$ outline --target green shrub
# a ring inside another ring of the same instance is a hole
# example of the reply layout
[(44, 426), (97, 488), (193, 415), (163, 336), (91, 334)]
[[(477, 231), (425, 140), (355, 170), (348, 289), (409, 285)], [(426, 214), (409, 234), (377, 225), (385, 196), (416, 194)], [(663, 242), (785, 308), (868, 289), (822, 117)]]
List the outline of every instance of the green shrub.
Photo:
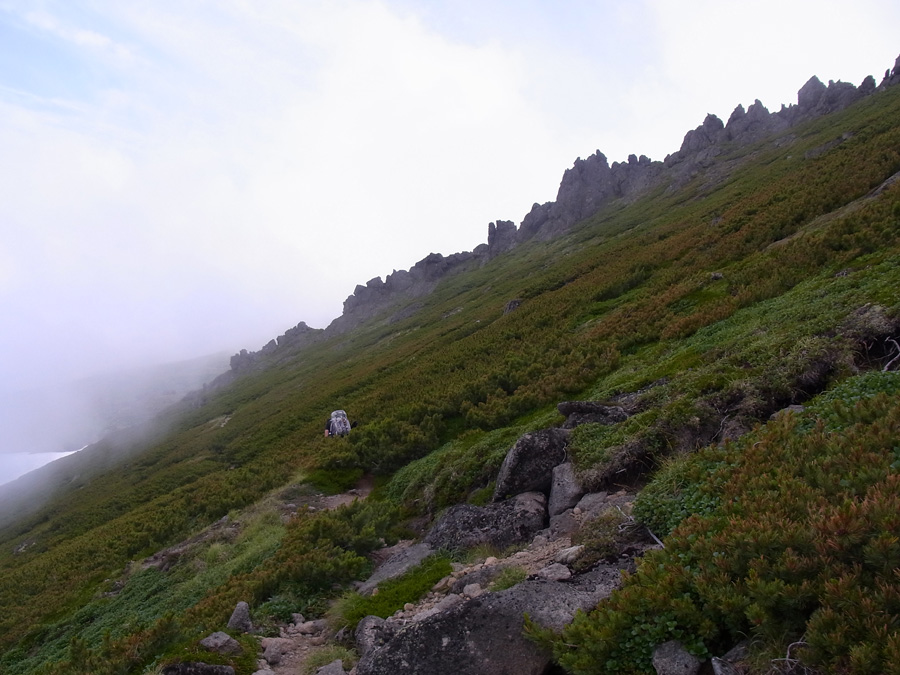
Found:
[(517, 566), (506, 566), (499, 574), (490, 585), (490, 590), (495, 591), (502, 591), (517, 585), (527, 578), (527, 573), (524, 568)]
[[(840, 412), (840, 430), (829, 431), (822, 421), (803, 432), (799, 415), (786, 415), (724, 449), (700, 453), (669, 469), (679, 480), (712, 478), (705, 490), (719, 494), (718, 505), (684, 520), (665, 541), (666, 549), (648, 554), (635, 573), (591, 614), (579, 614), (553, 643), (557, 660), (572, 674), (648, 672), (654, 646), (676, 638), (700, 658), (722, 651), (751, 634), (763, 658), (782, 657), (787, 643), (804, 638), (806, 646), (796, 652), (806, 664), (826, 672), (870, 673), (890, 671), (900, 639), (900, 591), (894, 571), (900, 567), (900, 464), (900, 401), (883, 393), (848, 406), (843, 400), (855, 390), (893, 389), (892, 378), (866, 376), (836, 389), (812, 404), (809, 410)], [(658, 497), (645, 510), (662, 518), (681, 512)], [(712, 474), (705, 468), (714, 459)]]

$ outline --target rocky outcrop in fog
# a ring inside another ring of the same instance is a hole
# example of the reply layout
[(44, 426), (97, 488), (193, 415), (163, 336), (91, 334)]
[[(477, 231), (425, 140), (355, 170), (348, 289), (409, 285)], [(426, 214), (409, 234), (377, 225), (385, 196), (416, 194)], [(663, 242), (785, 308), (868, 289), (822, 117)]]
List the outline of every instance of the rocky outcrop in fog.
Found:
[[(870, 75), (857, 87), (850, 83), (832, 80), (826, 85), (814, 75), (798, 91), (797, 103), (771, 113), (758, 99), (746, 109), (738, 104), (726, 122), (709, 113), (700, 126), (687, 132), (679, 149), (661, 161), (653, 161), (645, 156), (630, 155), (626, 161), (610, 163), (600, 150), (585, 159), (579, 158), (564, 172), (555, 201), (534, 205), (517, 228), (514, 222), (499, 220), (488, 225), (488, 240), (471, 251), (451, 254), (431, 253), (408, 270), (395, 270), (384, 278), (376, 277), (361, 285), (344, 301), (342, 315), (314, 337), (345, 332), (397, 305), (397, 310), (386, 317), (388, 322), (399, 321), (415, 313), (420, 305), (409, 301), (429, 294), (439, 282), (447, 276), (486, 262), (529, 240), (546, 241), (566, 233), (577, 223), (593, 216), (606, 206), (617, 201), (630, 202), (654, 188), (677, 189), (682, 187), (715, 159), (736, 145), (743, 146), (759, 142), (773, 134), (783, 132), (807, 120), (844, 109), (856, 101), (900, 82), (900, 60), (899, 56), (892, 69), (888, 69), (878, 86)], [(243, 350), (232, 358), (232, 373), (239, 373), (251, 368), (263, 358), (279, 351), (308, 344), (311, 329), (301, 322), (293, 331), (300, 331), (301, 339), (286, 341), (287, 333), (255, 353)]]

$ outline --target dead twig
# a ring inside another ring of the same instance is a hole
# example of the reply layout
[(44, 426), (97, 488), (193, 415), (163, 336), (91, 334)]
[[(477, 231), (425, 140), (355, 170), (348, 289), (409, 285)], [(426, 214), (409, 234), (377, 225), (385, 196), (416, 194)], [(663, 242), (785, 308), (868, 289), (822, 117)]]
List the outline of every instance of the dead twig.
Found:
[(898, 353), (883, 367), (883, 372), (887, 372), (896, 360), (900, 359), (900, 344), (895, 340), (891, 337), (887, 337), (885, 342), (891, 342), (897, 350)]

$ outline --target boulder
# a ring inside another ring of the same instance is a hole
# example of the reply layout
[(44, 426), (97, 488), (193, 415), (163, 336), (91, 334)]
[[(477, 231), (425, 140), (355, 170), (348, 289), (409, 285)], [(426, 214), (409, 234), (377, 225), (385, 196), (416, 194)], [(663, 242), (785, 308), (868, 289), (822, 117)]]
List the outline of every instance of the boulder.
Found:
[(652, 663), (658, 675), (696, 675), (699, 671), (701, 662), (698, 658), (686, 651), (679, 641), (669, 641), (656, 647), (653, 654)]
[(488, 593), (455, 605), (449, 609), (402, 628), (383, 647), (374, 650), (362, 657), (357, 667), (357, 675), (392, 675), (399, 673), (414, 675), (541, 675), (550, 662), (550, 655), (523, 636), (524, 613), (542, 627), (559, 630), (571, 621), (576, 611), (591, 609), (618, 584), (619, 571), (610, 569), (582, 586), (547, 580), (530, 580), (498, 593)]
[(393, 555), (383, 564), (377, 568), (370, 578), (359, 587), (358, 592), (362, 595), (370, 595), (380, 582), (400, 576), (417, 565), (434, 552), (431, 546), (425, 543), (420, 543), (402, 548)]
[(237, 654), (242, 652), (242, 647), (236, 640), (226, 633), (221, 631), (218, 631), (199, 641), (199, 643), (205, 650), (221, 654)]
[(566, 447), (570, 431), (561, 429), (547, 429), (522, 435), (508, 452), (502, 464), (497, 477), (493, 501), (498, 502), (509, 496), (535, 491), (549, 493), (552, 468), (566, 460)]
[(450, 550), (461, 551), (481, 545), (487, 545), (501, 551), (511, 545), (527, 542), (546, 525), (546, 498), (540, 492), (528, 492), (503, 502), (491, 504), (481, 507), (468, 504), (457, 505), (448, 509), (426, 536), (424, 542), (435, 549), (442, 548)]
[(579, 524), (572, 511), (568, 510), (560, 514), (551, 518), (550, 523), (549, 532), (551, 540), (556, 540), (563, 537), (571, 537), (579, 528)]
[(238, 602), (226, 626), (230, 629), (242, 632), (252, 632), (252, 627), (248, 602)]
[(583, 496), (584, 492), (575, 474), (574, 465), (570, 462), (565, 462), (553, 468), (552, 475), (548, 511), (550, 517), (558, 515), (575, 506)]
[(269, 664), (274, 666), (280, 664), (283, 653), (282, 646), (275, 642), (271, 642), (264, 650), (263, 659)]
[(608, 493), (602, 490), (601, 492), (589, 493), (583, 496), (575, 506), (575, 510), (580, 514), (587, 516), (593, 516), (599, 514), (606, 506), (608, 499)]
[(184, 662), (165, 666), (162, 670), (162, 675), (235, 675), (234, 667), (221, 665), (212, 665), (201, 662)]
[(591, 401), (570, 401), (557, 404), (557, 410), (567, 418), (563, 425), (563, 429), (571, 429), (582, 424), (592, 423), (610, 425), (626, 420), (628, 415), (622, 406), (614, 405), (608, 405)]
[(554, 563), (539, 570), (536, 574), (539, 578), (548, 579), (554, 581), (563, 581), (572, 577), (572, 573), (566, 565), (559, 563)]
[(341, 658), (334, 661), (316, 670), (316, 675), (346, 675)]
[(356, 648), (358, 653), (363, 656), (380, 647), (384, 644), (392, 637), (394, 632), (392, 627), (383, 619), (379, 617), (370, 615), (363, 618), (357, 625), (354, 636)]

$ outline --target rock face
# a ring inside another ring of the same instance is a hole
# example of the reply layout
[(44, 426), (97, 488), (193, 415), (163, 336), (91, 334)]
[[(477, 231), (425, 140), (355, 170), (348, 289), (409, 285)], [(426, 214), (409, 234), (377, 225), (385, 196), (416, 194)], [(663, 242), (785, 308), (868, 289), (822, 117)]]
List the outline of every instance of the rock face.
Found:
[(497, 502), (509, 496), (531, 491), (549, 492), (551, 484), (551, 474), (553, 467), (565, 461), (569, 431), (560, 429), (547, 429), (523, 435), (508, 452), (497, 476), (493, 501)]
[(447, 510), (424, 539), (425, 543), (435, 549), (442, 548), (459, 551), (482, 545), (488, 545), (501, 550), (511, 545), (530, 541), (535, 534), (546, 526), (546, 498), (542, 493), (528, 492), (503, 502), (491, 504), (482, 507), (466, 504), (457, 505)]
[(592, 608), (618, 584), (619, 574), (617, 570), (604, 570), (582, 585), (545, 580), (525, 581), (510, 589), (496, 593), (486, 593), (402, 628), (380, 648), (375, 649), (363, 656), (357, 667), (358, 675), (392, 675), (399, 673), (430, 675), (540, 675), (549, 664), (549, 655), (523, 636), (524, 612), (541, 626), (558, 630), (569, 623), (578, 609), (586, 610)]

